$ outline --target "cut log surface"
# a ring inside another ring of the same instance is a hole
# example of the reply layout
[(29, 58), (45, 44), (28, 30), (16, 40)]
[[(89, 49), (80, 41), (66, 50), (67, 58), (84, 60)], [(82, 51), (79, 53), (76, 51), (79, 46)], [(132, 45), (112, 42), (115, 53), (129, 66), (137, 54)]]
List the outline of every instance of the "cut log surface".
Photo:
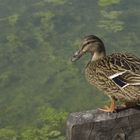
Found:
[(88, 111), (84, 112), (72, 113), (70, 114), (67, 123), (67, 140), (140, 140), (140, 107), (135, 107), (137, 108), (132, 108), (124, 110), (122, 110), (116, 113), (107, 113), (97, 110)]

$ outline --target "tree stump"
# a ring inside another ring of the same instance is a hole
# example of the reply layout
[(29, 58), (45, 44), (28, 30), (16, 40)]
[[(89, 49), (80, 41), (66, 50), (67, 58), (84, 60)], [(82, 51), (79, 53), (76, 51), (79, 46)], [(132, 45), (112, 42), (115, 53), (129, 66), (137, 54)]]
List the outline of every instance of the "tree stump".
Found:
[(70, 114), (67, 123), (67, 140), (140, 140), (140, 107), (137, 107), (133, 108), (122, 110), (116, 113), (107, 113), (97, 110), (88, 111), (84, 112), (72, 113)]

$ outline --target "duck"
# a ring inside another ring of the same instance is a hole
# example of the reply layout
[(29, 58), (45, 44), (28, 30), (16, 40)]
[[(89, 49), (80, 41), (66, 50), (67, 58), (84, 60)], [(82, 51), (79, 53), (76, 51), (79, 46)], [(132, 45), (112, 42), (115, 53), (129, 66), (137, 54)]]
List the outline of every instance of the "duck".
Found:
[(131, 107), (136, 105), (140, 103), (140, 58), (139, 58), (134, 55), (130, 53), (114, 53), (107, 55), (106, 56), (106, 51), (105, 46), (102, 40), (98, 37), (94, 35), (88, 35), (83, 38), (81, 42), (80, 48), (74, 53), (71, 59), (72, 62), (75, 62), (80, 59), (83, 55), (88, 54), (90, 54), (91, 57), (85, 68), (85, 76), (88, 82), (92, 85), (96, 87), (100, 90), (104, 92), (104, 94), (108, 96), (111, 101), (110, 106), (106, 105), (106, 106), (102, 108), (98, 108), (102, 111), (107, 112), (115, 112), (117, 109), (117, 101), (118, 101), (122, 102), (125, 106), (126, 107)]

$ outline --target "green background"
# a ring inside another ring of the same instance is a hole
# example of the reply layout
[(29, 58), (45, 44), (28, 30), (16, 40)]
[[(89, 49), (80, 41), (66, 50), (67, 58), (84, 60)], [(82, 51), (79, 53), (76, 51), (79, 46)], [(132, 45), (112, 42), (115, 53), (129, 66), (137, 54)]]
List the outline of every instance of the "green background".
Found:
[(84, 57), (77, 63), (71, 63), (70, 59), (74, 52), (79, 48), (81, 39), (85, 36), (91, 34), (99, 36), (105, 44), (106, 48), (108, 54), (115, 52), (127, 52), (132, 53), (139, 57), (140, 51), (140, 30), (139, 32), (140, 24), (140, 1), (136, 0), (65, 0), (0, 0), (0, 140), (65, 140), (65, 126), (67, 115), (71, 112), (95, 109), (108, 103), (108, 98), (94, 87), (89, 85), (85, 79), (84, 74), (84, 69), (86, 64), (90, 58), (88, 55)]

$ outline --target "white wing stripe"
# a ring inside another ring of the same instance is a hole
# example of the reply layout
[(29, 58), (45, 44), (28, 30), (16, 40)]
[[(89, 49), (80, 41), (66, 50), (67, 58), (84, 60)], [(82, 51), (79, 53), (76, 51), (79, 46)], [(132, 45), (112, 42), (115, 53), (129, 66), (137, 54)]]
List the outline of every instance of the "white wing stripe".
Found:
[(131, 85), (140, 85), (140, 83), (131, 83), (133, 84), (128, 84)]
[(109, 79), (112, 79), (119, 76), (120, 75), (121, 75), (127, 72), (128, 71), (124, 71), (122, 72), (116, 73), (110, 76), (109, 75)]
[(125, 88), (127, 86), (131, 86), (132, 85), (133, 86), (140, 85), (140, 83), (136, 83), (128, 84), (128, 83), (121, 88)]
[(122, 87), (122, 89), (129, 85), (128, 83)]

